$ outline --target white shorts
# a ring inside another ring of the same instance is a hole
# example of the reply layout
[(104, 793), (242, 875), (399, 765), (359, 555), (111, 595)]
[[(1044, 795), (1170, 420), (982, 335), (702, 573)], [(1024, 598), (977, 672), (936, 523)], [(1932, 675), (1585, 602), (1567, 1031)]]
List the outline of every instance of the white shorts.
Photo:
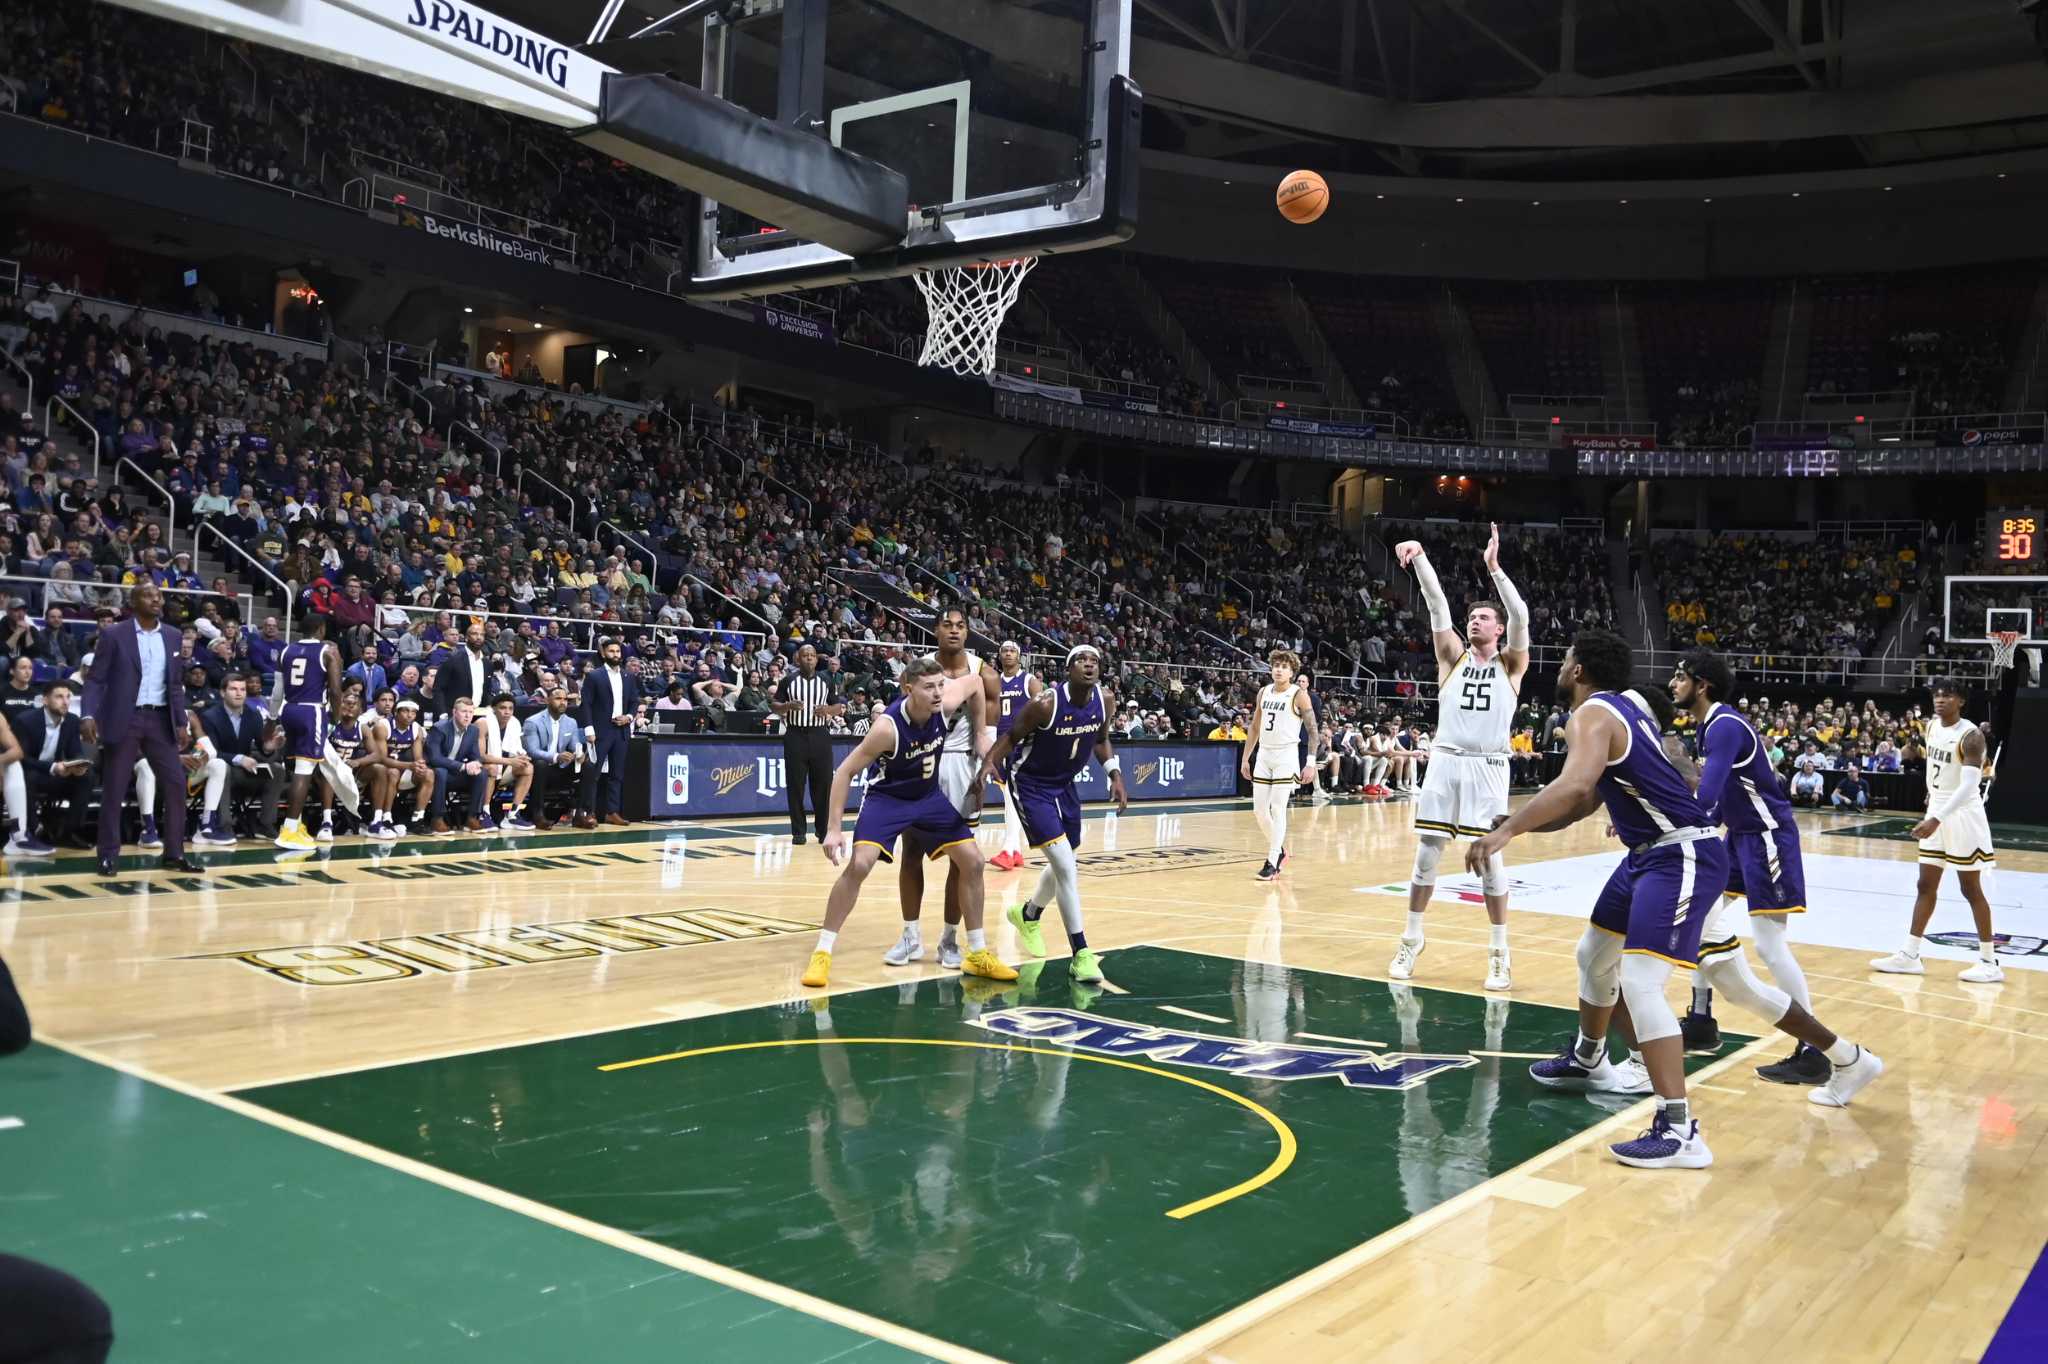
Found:
[(1253, 781), (1255, 785), (1274, 785), (1283, 784), (1290, 787), (1297, 785), (1302, 765), (1296, 748), (1284, 748), (1262, 744), (1256, 751), (1253, 764)]
[(937, 773), (939, 787), (949, 801), (966, 819), (970, 827), (979, 827), (980, 813), (973, 801), (973, 776), (980, 762), (972, 753), (942, 752)]
[(416, 784), (416, 773), (408, 768), (399, 774), (396, 790), (401, 791), (409, 791), (414, 789)]
[(1490, 831), (1496, 821), (1508, 813), (1509, 765), (1506, 756), (1477, 756), (1438, 750), (1425, 768), (1423, 783), (1415, 807), (1414, 828), (1448, 837), (1477, 838)]
[(1986, 811), (1981, 803), (1965, 808), (1942, 820), (1932, 837), (1918, 844), (1918, 860), (1920, 864), (1952, 868), (1960, 872), (1973, 872), (1995, 867), (1995, 855)]

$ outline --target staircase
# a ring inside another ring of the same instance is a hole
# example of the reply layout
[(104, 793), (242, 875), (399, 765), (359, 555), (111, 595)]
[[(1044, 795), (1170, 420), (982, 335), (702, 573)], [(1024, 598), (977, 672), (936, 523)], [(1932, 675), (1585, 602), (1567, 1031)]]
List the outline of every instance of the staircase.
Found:
[(2048, 409), (2048, 268), (2044, 268), (2036, 283), (2029, 318), (2006, 390), (2005, 410), (2015, 412)]
[(1344, 369), (1337, 361), (1326, 336), (1310, 308), (1289, 279), (1286, 283), (1282, 311), (1290, 338), (1298, 351), (1310, 364), (1323, 386), (1327, 403), (1332, 407), (1360, 409), (1364, 406)]
[(1758, 415), (1759, 420), (1788, 420), (1802, 417), (1807, 380), (1812, 318), (1812, 299), (1797, 279), (1786, 282), (1774, 303), (1760, 386), (1761, 400)]
[(1134, 257), (1120, 257), (1116, 262), (1119, 276), (1140, 317), (1146, 321), (1156, 339), (1178, 362), (1189, 379), (1199, 387), (1213, 409), (1220, 410), (1225, 401), (1236, 396), (1234, 392), (1225, 389), (1213, 367), (1192, 340), (1159, 293), (1138, 268)]
[(1647, 419), (1648, 410), (1637, 322), (1634, 305), (1617, 286), (1613, 289), (1611, 298), (1598, 309), (1602, 369), (1608, 412), (1630, 421)]
[(1447, 282), (1432, 309), (1432, 318), (1449, 367), (1458, 399), (1471, 431), (1476, 434), (1484, 431), (1486, 418), (1504, 413), (1467, 311)]

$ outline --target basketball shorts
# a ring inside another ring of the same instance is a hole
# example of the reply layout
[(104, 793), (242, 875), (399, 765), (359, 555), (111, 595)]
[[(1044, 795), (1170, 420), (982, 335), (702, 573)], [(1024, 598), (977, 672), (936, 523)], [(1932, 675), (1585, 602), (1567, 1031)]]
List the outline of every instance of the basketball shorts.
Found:
[(1491, 830), (1495, 821), (1508, 813), (1509, 765), (1506, 756), (1484, 756), (1440, 751), (1425, 767), (1421, 789), (1415, 807), (1414, 828), (1448, 837), (1479, 838)]
[(1079, 848), (1082, 838), (1082, 814), (1080, 801), (1071, 782), (1037, 782), (1026, 776), (1012, 774), (1011, 789), (1026, 843), (1035, 850), (1065, 838), (1075, 850)]
[(1624, 951), (1655, 956), (1691, 970), (1696, 965), (1707, 921), (1725, 884), (1728, 862), (1725, 846), (1717, 836), (1630, 852), (1610, 876), (1597, 899), (1590, 919), (1594, 926), (1624, 939)]
[(1253, 785), (1270, 785), (1283, 784), (1291, 787), (1297, 785), (1301, 767), (1296, 749), (1279, 747), (1261, 743), (1255, 754), (1253, 764)]
[(289, 756), (295, 759), (318, 762), (324, 758), (328, 726), (326, 706), (319, 703), (287, 702), (281, 709), (280, 720), (288, 742)]
[[(1806, 892), (1798, 831), (1790, 825), (1767, 831), (1731, 831), (1725, 835), (1729, 859), (1729, 874), (1724, 894), (1744, 896), (1749, 914), (1785, 914), (1805, 912)], [(1710, 932), (1707, 941), (1717, 941), (1716, 935)]]
[(979, 759), (971, 753), (943, 751), (940, 758), (937, 774), (940, 789), (971, 828), (978, 827), (980, 819), (980, 809), (973, 799), (973, 776), (979, 765)]
[(1959, 871), (1978, 871), (1996, 867), (1995, 856), (1987, 814), (1982, 804), (1978, 802), (1944, 818), (1932, 837), (1918, 844), (1919, 864), (1952, 868)]
[(857, 816), (853, 838), (854, 845), (865, 843), (875, 846), (884, 862), (894, 862), (894, 849), (899, 837), (934, 860), (955, 844), (972, 841), (974, 836), (959, 810), (943, 791), (936, 788), (915, 800), (870, 793), (864, 799)]
[(417, 782), (417, 774), (409, 768), (399, 773), (396, 790), (401, 791), (410, 791), (416, 788)]

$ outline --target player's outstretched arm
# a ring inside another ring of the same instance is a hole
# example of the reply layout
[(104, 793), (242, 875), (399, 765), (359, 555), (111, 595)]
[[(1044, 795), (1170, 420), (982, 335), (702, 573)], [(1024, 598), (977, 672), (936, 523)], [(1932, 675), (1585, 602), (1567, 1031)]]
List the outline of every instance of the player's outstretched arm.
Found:
[(875, 720), (869, 732), (835, 768), (826, 813), (827, 832), (823, 841), (823, 850), (830, 861), (836, 865), (844, 854), (846, 838), (841, 828), (844, 807), (855, 775), (881, 758), (894, 752), (898, 742), (894, 722), (885, 714)]
[[(1413, 569), (1427, 608), (1434, 648), (1440, 670), (1447, 670), (1455, 666), (1465, 650), (1465, 641), (1453, 625), (1450, 608), (1434, 568), (1421, 542), (1412, 540), (1399, 543), (1395, 549), (1397, 564)], [(1444, 679), (1440, 671), (1439, 682)]]
[(1019, 742), (1039, 730), (1050, 720), (1054, 709), (1053, 694), (1047, 691), (1042, 697), (1033, 699), (1016, 716), (1010, 731), (996, 740), (983, 759), (975, 777), (977, 787), (986, 781), (990, 773), (999, 771)]
[(1529, 610), (1518, 590), (1500, 565), (1500, 538), (1497, 524), (1491, 524), (1490, 537), (1483, 558), (1494, 588), (1506, 612), (1506, 631), (1501, 656), (1504, 671), (1517, 686), (1527, 667), (1531, 643)]
[(1604, 707), (1582, 706), (1574, 712), (1566, 728), (1568, 750), (1560, 776), (1483, 837), (1467, 845), (1466, 866), (1476, 874), (1484, 871), (1488, 858), (1519, 834), (1562, 829), (1591, 813), (1599, 804), (1597, 785), (1617, 740), (1623, 737), (1620, 720)]

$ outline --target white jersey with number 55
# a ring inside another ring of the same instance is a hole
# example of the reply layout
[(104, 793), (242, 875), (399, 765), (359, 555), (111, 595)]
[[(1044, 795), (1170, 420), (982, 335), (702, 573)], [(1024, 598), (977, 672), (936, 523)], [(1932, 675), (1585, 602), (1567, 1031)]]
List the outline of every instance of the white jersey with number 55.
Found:
[(1438, 722), (1435, 737), (1436, 747), (1465, 753), (1491, 754), (1508, 752), (1517, 694), (1498, 656), (1482, 662), (1468, 649), (1440, 684)]

